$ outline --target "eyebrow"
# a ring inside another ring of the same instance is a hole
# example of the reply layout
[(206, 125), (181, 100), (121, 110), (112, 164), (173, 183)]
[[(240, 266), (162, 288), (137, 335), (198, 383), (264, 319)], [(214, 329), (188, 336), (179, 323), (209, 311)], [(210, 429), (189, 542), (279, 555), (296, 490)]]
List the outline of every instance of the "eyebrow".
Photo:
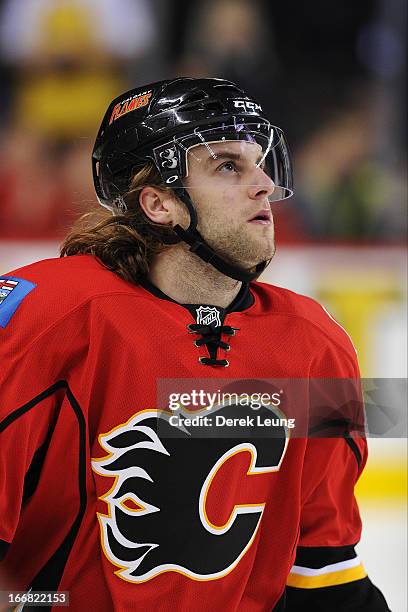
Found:
[(206, 165), (208, 165), (213, 162), (221, 159), (225, 159), (227, 158), (235, 160), (240, 160), (242, 156), (238, 153), (226, 150), (221, 150), (217, 152), (214, 152), (214, 154), (210, 154), (206, 160)]
[[(208, 166), (213, 162), (224, 159), (236, 160), (237, 161), (242, 161), (242, 154), (234, 152), (227, 150), (221, 150), (213, 155), (209, 155), (205, 162), (205, 165)], [(260, 155), (255, 164), (259, 164), (263, 157), (263, 155)]]

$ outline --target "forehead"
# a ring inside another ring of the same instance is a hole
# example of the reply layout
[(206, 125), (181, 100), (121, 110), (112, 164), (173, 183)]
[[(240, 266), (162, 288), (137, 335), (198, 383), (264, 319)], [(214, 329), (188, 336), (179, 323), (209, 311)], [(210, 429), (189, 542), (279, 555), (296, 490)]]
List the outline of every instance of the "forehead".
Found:
[(210, 165), (220, 159), (226, 159), (229, 157), (256, 164), (263, 153), (262, 146), (255, 142), (251, 142), (244, 140), (222, 140), (224, 141), (208, 142), (192, 146), (188, 151), (187, 160), (191, 169), (196, 166), (205, 167), (210, 167)]

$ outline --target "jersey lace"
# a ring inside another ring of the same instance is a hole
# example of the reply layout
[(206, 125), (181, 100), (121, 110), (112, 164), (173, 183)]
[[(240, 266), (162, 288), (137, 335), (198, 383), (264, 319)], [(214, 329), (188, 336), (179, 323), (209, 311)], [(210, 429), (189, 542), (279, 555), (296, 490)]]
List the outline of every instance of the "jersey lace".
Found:
[(235, 328), (231, 326), (227, 325), (216, 326), (199, 324), (191, 324), (187, 325), (189, 333), (203, 336), (193, 343), (198, 347), (205, 346), (209, 349), (210, 357), (200, 357), (199, 360), (202, 365), (227, 367), (229, 363), (227, 359), (221, 359), (217, 358), (217, 350), (220, 348), (226, 351), (229, 351), (231, 347), (228, 343), (222, 340), (222, 335), (233, 336), (239, 328)]

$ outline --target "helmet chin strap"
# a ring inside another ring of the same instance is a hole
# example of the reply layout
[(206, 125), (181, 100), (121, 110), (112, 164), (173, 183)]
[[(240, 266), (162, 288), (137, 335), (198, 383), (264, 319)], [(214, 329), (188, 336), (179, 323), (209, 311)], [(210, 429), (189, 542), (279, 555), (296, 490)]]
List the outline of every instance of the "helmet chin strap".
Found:
[(173, 230), (179, 238), (185, 242), (190, 246), (190, 250), (205, 262), (210, 264), (223, 274), (238, 281), (249, 282), (256, 279), (263, 271), (270, 262), (267, 260), (260, 263), (256, 266), (254, 272), (250, 272), (240, 267), (230, 263), (221, 258), (205, 241), (196, 228), (197, 226), (197, 214), (193, 203), (187, 191), (181, 183), (181, 189), (177, 191), (177, 195), (187, 207), (190, 215), (190, 225), (186, 230), (179, 225), (174, 226)]

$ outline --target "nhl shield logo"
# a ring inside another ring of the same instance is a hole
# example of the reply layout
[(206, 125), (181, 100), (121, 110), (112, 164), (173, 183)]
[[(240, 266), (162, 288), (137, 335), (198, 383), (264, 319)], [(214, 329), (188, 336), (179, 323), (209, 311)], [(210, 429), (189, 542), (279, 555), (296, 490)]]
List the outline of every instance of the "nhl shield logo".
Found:
[(197, 315), (197, 323), (199, 324), (206, 325), (221, 326), (220, 314), (219, 310), (215, 307), (201, 306), (196, 309)]

